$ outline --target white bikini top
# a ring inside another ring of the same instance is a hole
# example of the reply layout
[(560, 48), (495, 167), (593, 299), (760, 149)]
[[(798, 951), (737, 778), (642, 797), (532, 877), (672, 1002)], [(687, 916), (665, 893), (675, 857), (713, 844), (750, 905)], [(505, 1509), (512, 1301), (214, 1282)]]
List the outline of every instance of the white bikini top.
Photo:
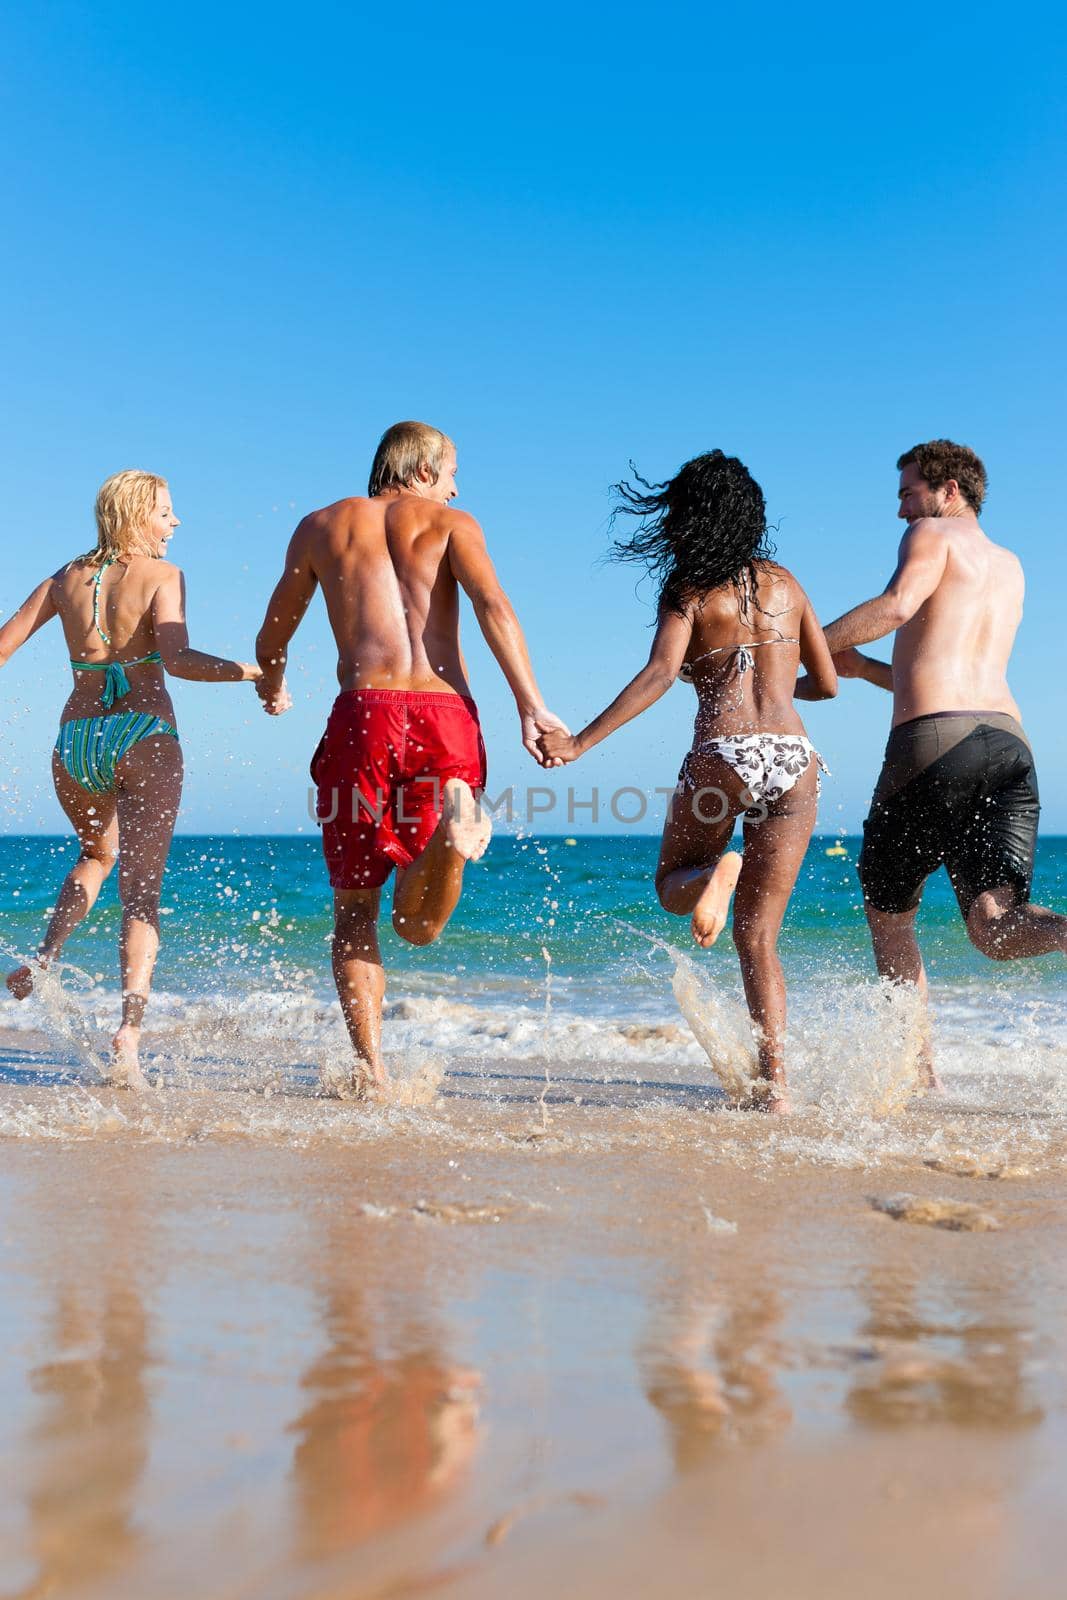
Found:
[[(703, 653), (692, 661), (684, 664), (678, 675), (686, 682), (693, 682), (693, 668), (701, 661), (720, 654), (734, 656), (733, 668), (738, 681), (738, 697), (732, 709), (738, 709), (743, 703), (745, 675), (754, 670), (755, 662), (752, 651), (763, 646), (783, 644), (799, 645), (799, 638), (774, 638), (718, 647)], [(718, 686), (717, 698), (729, 677), (727, 672)]]

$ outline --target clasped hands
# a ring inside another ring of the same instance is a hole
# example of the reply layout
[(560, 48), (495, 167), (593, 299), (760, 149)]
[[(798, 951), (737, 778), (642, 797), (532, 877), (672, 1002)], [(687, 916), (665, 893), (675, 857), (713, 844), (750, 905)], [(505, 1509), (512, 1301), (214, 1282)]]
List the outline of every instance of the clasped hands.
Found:
[(562, 765), (568, 760), (575, 759), (573, 754), (563, 753), (576, 742), (564, 722), (542, 706), (532, 710), (520, 713), (522, 742), (525, 749), (541, 767), (550, 768)]
[(542, 767), (549, 769), (567, 764), (578, 757), (577, 740), (563, 721), (542, 707), (537, 711), (522, 715), (522, 739), (525, 748)]
[(280, 684), (273, 683), (262, 674), (254, 680), (254, 686), (264, 711), (268, 716), (280, 716), (292, 708), (293, 701), (283, 676)]

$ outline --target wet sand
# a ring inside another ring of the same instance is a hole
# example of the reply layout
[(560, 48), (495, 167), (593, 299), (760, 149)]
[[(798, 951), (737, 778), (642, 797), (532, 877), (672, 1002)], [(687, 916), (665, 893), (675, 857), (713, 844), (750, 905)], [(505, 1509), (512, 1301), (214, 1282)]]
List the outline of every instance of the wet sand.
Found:
[[(0, 1426), (7, 1492), (0, 1498), (0, 1590), (5, 1596), (291, 1600), (440, 1596), (740, 1596), (1058, 1596), (1067, 1342), (1062, 1121), (946, 1097), (879, 1122), (806, 1112), (783, 1123), (727, 1110), (720, 1094), (697, 1082), (622, 1084), (592, 1065), (463, 1063), (429, 1105), (371, 1110), (316, 1099), (311, 1084), (159, 1089), (139, 1100), (80, 1081), (52, 1082), (22, 1036), (9, 1045), (0, 1097), (3, 1291)], [(959, 1226), (962, 1203), (996, 1226)]]

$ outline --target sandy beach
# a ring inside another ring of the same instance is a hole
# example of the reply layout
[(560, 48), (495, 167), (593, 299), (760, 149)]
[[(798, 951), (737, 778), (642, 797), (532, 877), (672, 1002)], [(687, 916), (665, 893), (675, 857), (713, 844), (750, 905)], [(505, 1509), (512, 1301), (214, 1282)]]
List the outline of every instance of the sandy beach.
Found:
[(28, 1059), (47, 1043), (23, 1032), (4, 1039), (2, 1451), (9, 1479), (0, 1514), (4, 1595), (281, 1600), (441, 1595), (696, 1596), (1053, 1596), (1064, 1460), (1064, 1124), (1049, 1111), (1011, 1116), (947, 1097), (882, 1120), (806, 1111), (781, 1123), (732, 1111), (705, 1080), (621, 1085), (610, 1063), (468, 1062), (442, 1079), (430, 1104), (369, 1111), (316, 1098), (311, 1088), (157, 1089), (139, 1099), (80, 1082), (53, 1082)]

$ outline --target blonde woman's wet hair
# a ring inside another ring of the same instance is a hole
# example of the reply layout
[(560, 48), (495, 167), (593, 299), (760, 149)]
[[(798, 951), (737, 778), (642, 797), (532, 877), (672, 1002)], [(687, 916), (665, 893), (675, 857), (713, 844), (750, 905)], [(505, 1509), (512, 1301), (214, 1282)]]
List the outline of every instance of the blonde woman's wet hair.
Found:
[(410, 488), (422, 467), (429, 469), (432, 482), (436, 483), (447, 451), (454, 446), (448, 436), (430, 425), (415, 421), (405, 421), (393, 425), (382, 435), (373, 460), (367, 494), (374, 496), (390, 488)]
[(148, 522), (155, 510), (158, 489), (167, 487), (167, 480), (155, 474), (135, 469), (127, 469), (111, 476), (100, 487), (94, 504), (98, 540), (96, 549), (79, 558), (99, 567), (110, 558), (119, 560), (136, 555), (155, 555), (156, 551), (145, 537)]

